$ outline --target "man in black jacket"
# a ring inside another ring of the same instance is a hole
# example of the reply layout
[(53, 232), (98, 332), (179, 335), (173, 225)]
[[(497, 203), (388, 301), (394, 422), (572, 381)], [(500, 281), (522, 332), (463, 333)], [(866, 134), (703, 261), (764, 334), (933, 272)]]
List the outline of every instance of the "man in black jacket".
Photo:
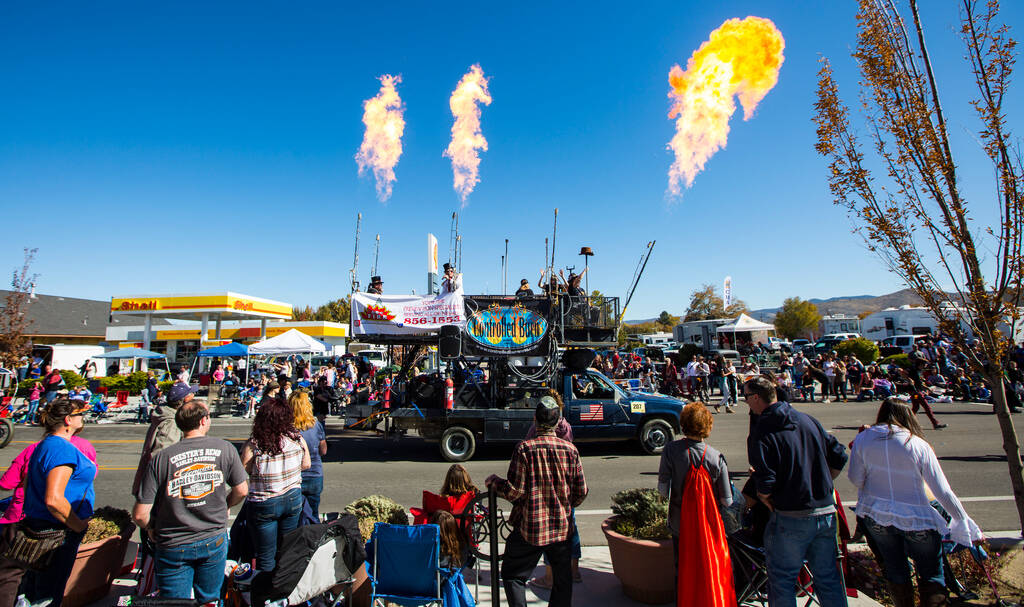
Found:
[(772, 511), (764, 538), (769, 584), (769, 604), (775, 607), (795, 607), (797, 577), (805, 560), (814, 578), (814, 588), (822, 607), (847, 606), (846, 593), (837, 566), (837, 529), (833, 482), (847, 462), (845, 448), (812, 417), (795, 410), (787, 402), (778, 402), (774, 385), (762, 376), (744, 382), (743, 395), (756, 418), (747, 441), (748, 459), (753, 469), (752, 476), (758, 496)]

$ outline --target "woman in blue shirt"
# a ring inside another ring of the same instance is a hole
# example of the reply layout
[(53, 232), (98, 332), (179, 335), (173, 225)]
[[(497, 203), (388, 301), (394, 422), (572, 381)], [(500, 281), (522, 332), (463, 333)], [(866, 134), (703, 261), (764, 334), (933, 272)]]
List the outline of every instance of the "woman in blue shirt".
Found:
[[(53, 554), (44, 573), (30, 572), (26, 575), (21, 589), (30, 603), (37, 604), (49, 598), (51, 607), (60, 607), (65, 587), (77, 554), (78, 547), (87, 529), (87, 521), (92, 516), (95, 497), (93, 482), (98, 468), (69, 439), (83, 427), (83, 415), (89, 409), (87, 404), (59, 397), (51, 402), (44, 414), (43, 421), (45, 435), (32, 454), (26, 471), (24, 515), (23, 524), (36, 531), (61, 529), (65, 531), (65, 541)], [(0, 604), (13, 604), (24, 569), (10, 561), (0, 559)]]

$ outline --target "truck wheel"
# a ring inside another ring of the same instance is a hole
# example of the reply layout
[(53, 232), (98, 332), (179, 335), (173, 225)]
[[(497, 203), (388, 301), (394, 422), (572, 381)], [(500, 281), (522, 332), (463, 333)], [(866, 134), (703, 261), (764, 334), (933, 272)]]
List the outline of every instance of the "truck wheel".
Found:
[(475, 439), (473, 434), (469, 429), (459, 426), (454, 426), (445, 430), (440, 439), (440, 447), (443, 458), (448, 461), (455, 462), (461, 462), (469, 460), (475, 452)]
[(672, 427), (665, 419), (655, 418), (645, 422), (640, 431), (639, 437), (641, 445), (645, 452), (652, 455), (661, 453), (665, 446), (671, 442), (674, 438), (674, 432)]

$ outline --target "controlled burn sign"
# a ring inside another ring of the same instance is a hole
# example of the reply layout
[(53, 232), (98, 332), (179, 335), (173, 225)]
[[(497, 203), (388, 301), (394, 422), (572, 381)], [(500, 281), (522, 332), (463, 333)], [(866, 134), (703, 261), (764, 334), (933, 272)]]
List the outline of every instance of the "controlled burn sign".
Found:
[(482, 353), (504, 354), (515, 353), (522, 354), (543, 351), (547, 344), (548, 323), (546, 317), (538, 310), (525, 307), (519, 303), (509, 306), (502, 306), (496, 303), (468, 315), (466, 326), (466, 345), (472, 350)]

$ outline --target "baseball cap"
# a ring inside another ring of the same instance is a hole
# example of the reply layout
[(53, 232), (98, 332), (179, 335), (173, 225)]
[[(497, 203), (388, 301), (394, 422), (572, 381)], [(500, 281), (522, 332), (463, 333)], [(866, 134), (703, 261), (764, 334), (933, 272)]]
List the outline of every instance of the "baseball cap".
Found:
[(537, 425), (550, 428), (555, 426), (558, 422), (561, 416), (561, 411), (558, 406), (557, 402), (553, 397), (545, 396), (540, 399), (535, 411), (535, 418)]
[(188, 395), (195, 393), (198, 389), (181, 382), (175, 382), (168, 391), (167, 400), (170, 403), (183, 401)]

